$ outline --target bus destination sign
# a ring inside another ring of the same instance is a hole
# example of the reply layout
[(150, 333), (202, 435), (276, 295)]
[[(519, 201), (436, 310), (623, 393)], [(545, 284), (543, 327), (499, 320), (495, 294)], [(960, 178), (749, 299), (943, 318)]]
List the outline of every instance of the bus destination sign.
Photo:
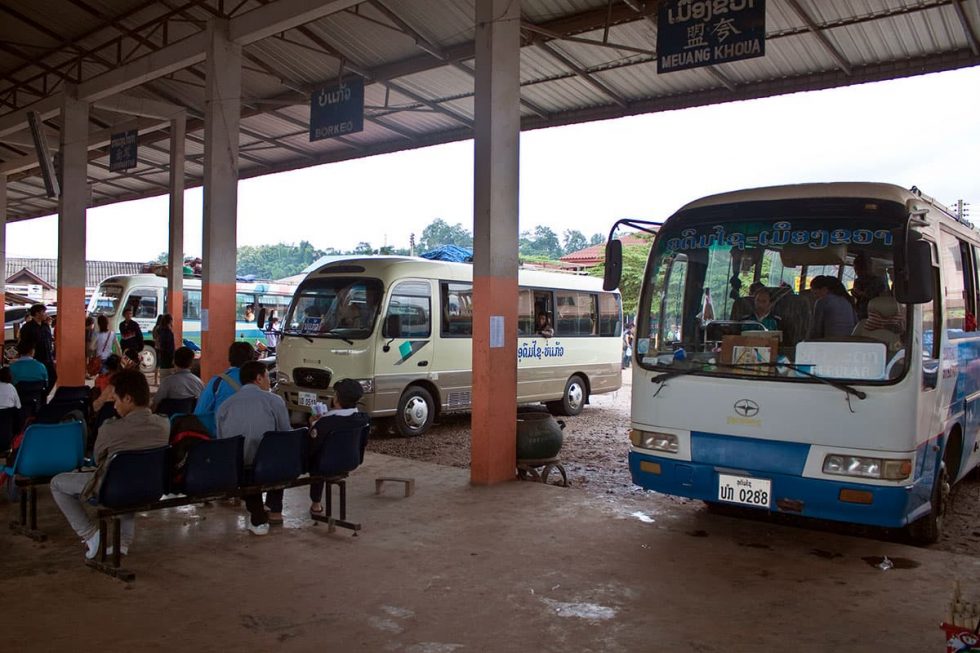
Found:
[(657, 52), (657, 74), (706, 66), (756, 57), (765, 56), (765, 0), (666, 0), (660, 4), (658, 11)]
[(125, 170), (137, 166), (137, 154), (138, 134), (137, 130), (129, 130), (121, 133), (111, 134), (110, 147), (110, 160), (109, 167), (110, 171), (115, 172)]
[(312, 93), (310, 104), (310, 128), (309, 137), (311, 142), (355, 133), (363, 130), (364, 95), (363, 79), (355, 77), (338, 84), (324, 87)]

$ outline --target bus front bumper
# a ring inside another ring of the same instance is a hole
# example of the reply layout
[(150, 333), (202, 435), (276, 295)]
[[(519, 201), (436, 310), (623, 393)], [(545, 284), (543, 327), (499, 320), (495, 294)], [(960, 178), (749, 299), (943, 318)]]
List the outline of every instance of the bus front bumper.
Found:
[(902, 486), (881, 486), (842, 481), (808, 478), (793, 475), (751, 470), (720, 469), (715, 465), (683, 461), (631, 451), (629, 455), (629, 467), (633, 482), (642, 488), (666, 494), (735, 506), (748, 507), (738, 503), (732, 503), (721, 500), (719, 474), (771, 480), (771, 494), (768, 510), (772, 512), (801, 515), (806, 517), (894, 528), (902, 527), (928, 512), (929, 484), (920, 479), (913, 484)]

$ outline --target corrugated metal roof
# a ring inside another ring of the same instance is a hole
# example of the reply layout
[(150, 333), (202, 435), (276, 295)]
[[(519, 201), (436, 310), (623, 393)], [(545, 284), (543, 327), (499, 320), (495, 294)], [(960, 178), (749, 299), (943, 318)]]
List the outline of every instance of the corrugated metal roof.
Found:
[[(25, 268), (53, 287), (57, 287), (57, 259), (37, 258), (15, 258), (6, 258), (5, 279), (8, 279)], [(110, 276), (136, 274), (141, 272), (145, 264), (141, 262), (94, 261), (86, 261), (86, 287), (93, 287), (97, 285), (104, 279)]]
[[(766, 4), (766, 56), (663, 75), (656, 73), (657, 3), (649, 2), (640, 13), (618, 0), (522, 0), (521, 125), (529, 129), (879, 80), (980, 64), (980, 0), (769, 0)], [(472, 137), (475, 0), (428, 0), (424, 2), (368, 1), (244, 46), (239, 174), (246, 177)], [(138, 0), (75, 0), (54, 11), (32, 0), (6, 0), (0, 4), (0, 70), (0, 118), (61, 89), (65, 81), (85, 82), (205, 30), (209, 19), (222, 15), (233, 20), (251, 12), (267, 10), (277, 0), (200, 0), (168, 4)], [(141, 130), (139, 167), (123, 173), (109, 172), (107, 149), (89, 153), (93, 206), (168, 192), (169, 132), (164, 125)], [(188, 111), (186, 185), (202, 184), (205, 65), (199, 62), (126, 91), (125, 97), (176, 105)], [(308, 137), (309, 94), (320, 86), (335, 83), (341, 75), (365, 79), (365, 131), (311, 144)], [(8, 175), (8, 221), (55, 213), (56, 201), (46, 198), (36, 167)], [(0, 135), (0, 166), (34, 155), (27, 132)], [(98, 104), (90, 109), (91, 130), (122, 129), (136, 118)], [(45, 121), (55, 136), (59, 118)]]

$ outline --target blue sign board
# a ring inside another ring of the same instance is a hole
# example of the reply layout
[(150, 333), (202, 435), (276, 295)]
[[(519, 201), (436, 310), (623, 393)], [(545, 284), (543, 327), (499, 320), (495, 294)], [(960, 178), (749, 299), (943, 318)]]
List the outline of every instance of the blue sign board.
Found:
[(363, 79), (355, 77), (342, 83), (322, 88), (312, 93), (310, 104), (310, 138), (311, 142), (363, 131), (364, 93)]
[(657, 74), (758, 57), (765, 55), (765, 0), (666, 0), (660, 4), (658, 11), (657, 50)]
[(110, 144), (110, 157), (109, 170), (115, 172), (135, 167), (137, 164), (137, 154), (138, 134), (137, 130), (130, 130), (120, 133), (112, 134)]

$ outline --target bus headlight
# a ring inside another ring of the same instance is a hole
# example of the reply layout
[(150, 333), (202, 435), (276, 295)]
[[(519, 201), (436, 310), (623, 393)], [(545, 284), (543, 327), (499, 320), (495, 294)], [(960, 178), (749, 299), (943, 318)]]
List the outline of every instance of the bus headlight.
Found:
[(643, 431), (634, 429), (630, 433), (630, 440), (633, 445), (640, 448), (676, 453), (679, 451), (679, 441), (677, 436), (673, 434)]
[(366, 394), (373, 393), (374, 389), (374, 378), (367, 378), (365, 379), (357, 379), (358, 383), (362, 386), (362, 391)]
[(823, 466), (823, 472), (828, 474), (890, 480), (903, 480), (911, 476), (912, 463), (910, 459), (886, 459), (848, 455), (831, 454), (826, 456)]

